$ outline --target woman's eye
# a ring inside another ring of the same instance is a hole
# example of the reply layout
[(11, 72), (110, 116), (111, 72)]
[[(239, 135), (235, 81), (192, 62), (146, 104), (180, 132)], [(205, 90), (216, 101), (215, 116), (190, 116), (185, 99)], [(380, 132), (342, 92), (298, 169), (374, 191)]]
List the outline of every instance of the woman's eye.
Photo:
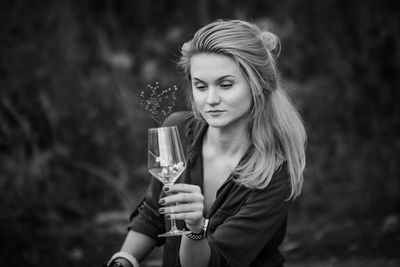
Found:
[(219, 86), (221, 86), (221, 88), (227, 89), (232, 87), (233, 84), (231, 83), (223, 83)]
[(195, 84), (195, 88), (199, 90), (205, 90), (207, 88), (206, 85), (200, 84), (196, 85)]

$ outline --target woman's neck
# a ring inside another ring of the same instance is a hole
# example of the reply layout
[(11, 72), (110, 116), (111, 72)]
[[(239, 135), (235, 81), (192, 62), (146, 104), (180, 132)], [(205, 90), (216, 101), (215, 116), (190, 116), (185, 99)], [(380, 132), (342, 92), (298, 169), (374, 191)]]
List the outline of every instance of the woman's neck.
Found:
[(213, 148), (215, 154), (222, 155), (234, 155), (238, 153), (243, 154), (247, 149), (249, 145), (250, 141), (250, 137), (248, 131), (247, 126), (239, 128), (235, 128), (232, 132), (232, 130), (228, 131), (220, 128), (216, 128), (208, 127), (205, 137), (205, 142), (209, 147)]

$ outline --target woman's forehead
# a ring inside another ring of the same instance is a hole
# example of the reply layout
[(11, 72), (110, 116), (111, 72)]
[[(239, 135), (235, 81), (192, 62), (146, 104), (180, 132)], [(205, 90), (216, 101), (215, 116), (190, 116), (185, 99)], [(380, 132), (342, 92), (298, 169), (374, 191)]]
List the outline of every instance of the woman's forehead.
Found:
[(198, 54), (192, 57), (190, 61), (190, 73), (192, 78), (218, 78), (224, 76), (236, 76), (240, 75), (240, 69), (235, 61), (231, 58), (227, 56), (218, 54), (208, 54), (202, 53), (204, 54)]

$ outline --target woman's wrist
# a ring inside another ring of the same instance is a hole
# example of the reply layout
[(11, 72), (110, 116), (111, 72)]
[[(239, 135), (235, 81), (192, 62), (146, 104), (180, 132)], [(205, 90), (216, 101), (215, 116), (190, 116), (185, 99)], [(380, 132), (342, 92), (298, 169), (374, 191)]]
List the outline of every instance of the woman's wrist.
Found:
[(191, 229), (191, 232), (187, 234), (186, 233), (186, 237), (192, 240), (197, 241), (205, 239), (207, 235), (207, 229), (209, 220), (208, 219), (204, 219), (203, 221), (203, 225), (201, 229), (200, 230), (195, 232), (195, 229)]
[(202, 218), (199, 223), (195, 224), (190, 224), (190, 225), (186, 223), (186, 225), (188, 229), (189, 230), (193, 233), (199, 233), (203, 230), (204, 226), (205, 219), (203, 218)]
[(117, 258), (116, 260), (120, 262), (124, 267), (135, 267), (133, 266), (132, 266), (131, 262), (124, 258)]
[(107, 266), (111, 267), (115, 266), (116, 267), (139, 267), (139, 264), (136, 258), (132, 255), (126, 252), (121, 251), (116, 253), (111, 257), (111, 258), (107, 265)]

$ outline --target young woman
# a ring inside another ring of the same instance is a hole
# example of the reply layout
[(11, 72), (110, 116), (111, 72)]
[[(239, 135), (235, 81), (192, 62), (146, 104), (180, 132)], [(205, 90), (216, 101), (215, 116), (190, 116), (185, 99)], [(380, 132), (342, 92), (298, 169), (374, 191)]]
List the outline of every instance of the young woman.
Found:
[[(300, 194), (303, 179), (302, 173), (305, 166), (305, 147), (306, 135), (300, 117), (282, 89), (274, 56), (279, 44), (278, 38), (270, 32), (262, 31), (254, 24), (237, 20), (224, 21), (220, 20), (207, 25), (196, 32), (193, 39), (183, 45), (179, 64), (188, 82), (188, 98), (193, 111), (174, 113), (164, 122), (165, 126), (177, 125), (187, 156), (187, 167), (175, 185), (164, 188), (157, 180), (153, 178), (145, 198), (132, 215), (128, 234), (120, 252), (113, 256), (108, 266), (136, 266), (155, 245), (164, 245), (164, 266), (194, 267), (199, 266), (283, 266), (284, 259), (278, 248), (285, 236), (288, 211), (291, 201)], [(164, 220), (169, 218), (181, 220), (180, 226), (190, 230), (191, 234), (176, 237), (158, 238), (158, 234), (165, 232)]]

